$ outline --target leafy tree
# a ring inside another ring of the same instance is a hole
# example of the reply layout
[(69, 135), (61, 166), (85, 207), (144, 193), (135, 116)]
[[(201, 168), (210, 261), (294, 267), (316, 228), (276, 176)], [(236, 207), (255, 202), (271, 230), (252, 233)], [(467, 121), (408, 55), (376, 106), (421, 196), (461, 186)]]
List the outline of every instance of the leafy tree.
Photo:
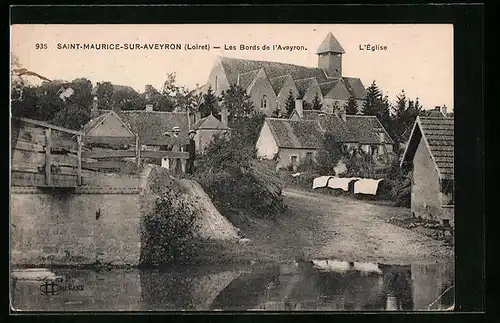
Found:
[(218, 99), (213, 92), (211, 87), (210, 85), (206, 92), (203, 96), (203, 101), (200, 106), (200, 111), (202, 119), (204, 117), (208, 117), (211, 113), (215, 115), (218, 114), (217, 103)]
[(141, 98), (138, 92), (133, 89), (129, 87), (124, 87), (120, 86), (120, 87), (115, 86), (114, 89), (113, 94), (111, 98), (112, 103), (112, 107), (119, 107), (124, 110), (134, 110), (138, 108), (137, 103), (143, 103)]
[(346, 114), (351, 115), (356, 115), (358, 112), (358, 106), (355, 98), (351, 95), (345, 105)]
[(278, 105), (272, 113), (271, 117), (276, 118), (281, 118), (282, 116), (281, 110)]
[(312, 110), (312, 103), (305, 101), (303, 101), (303, 110)]
[(112, 98), (114, 93), (114, 89), (112, 83), (108, 81), (104, 82), (98, 82), (97, 84), (96, 95), (98, 99), (98, 105), (100, 109), (108, 110), (112, 110), (113, 104)]
[(244, 89), (239, 86), (231, 84), (229, 89), (222, 92), (222, 106), (227, 109), (230, 116), (234, 118), (242, 117), (251, 114), (254, 110), (254, 106), (250, 96), (249, 96)]
[(285, 101), (285, 105), (286, 117), (290, 117), (293, 112), (295, 109), (295, 97), (292, 90), (290, 89), (286, 100)]
[(342, 157), (342, 152), (341, 145), (337, 141), (334, 134), (331, 132), (326, 132), (323, 139), (323, 146), (318, 152), (316, 159), (317, 165), (317, 169), (320, 175), (331, 175), (334, 170), (333, 170)]
[(320, 110), (322, 109), (322, 105), (318, 95), (316, 92), (315, 96), (312, 101), (311, 106), (312, 110)]
[(71, 103), (67, 105), (59, 111), (48, 121), (52, 124), (61, 126), (67, 128), (76, 130), (80, 130), (90, 119), (90, 107), (84, 107), (78, 104)]

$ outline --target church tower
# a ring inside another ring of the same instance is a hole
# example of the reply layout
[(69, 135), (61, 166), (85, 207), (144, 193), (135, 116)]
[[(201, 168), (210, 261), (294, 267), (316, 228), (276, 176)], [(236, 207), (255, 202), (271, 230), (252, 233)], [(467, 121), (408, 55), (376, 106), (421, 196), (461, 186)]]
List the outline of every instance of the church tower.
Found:
[(318, 56), (318, 67), (323, 69), (328, 77), (342, 77), (342, 56), (345, 52), (344, 50), (332, 33), (330, 31), (319, 47), (316, 53)]

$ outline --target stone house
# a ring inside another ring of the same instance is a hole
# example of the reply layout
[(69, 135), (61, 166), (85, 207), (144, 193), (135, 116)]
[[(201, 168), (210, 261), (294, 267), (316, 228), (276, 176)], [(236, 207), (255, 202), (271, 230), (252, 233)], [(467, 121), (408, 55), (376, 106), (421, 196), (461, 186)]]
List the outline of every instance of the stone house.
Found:
[(270, 160), (275, 160), (277, 169), (285, 168), (291, 166), (295, 171), (299, 164), (307, 158), (314, 159), (318, 151), (322, 146), (322, 139), (323, 133), (317, 121), (313, 120), (305, 120), (295, 121), (287, 119), (273, 118), (266, 118), (263, 125), (256, 144), (257, 154), (258, 158)]
[(336, 107), (343, 106), (352, 95), (358, 102), (358, 106), (361, 107), (366, 97), (366, 92), (360, 78), (346, 77), (342, 75), (342, 55), (346, 52), (330, 32), (321, 44), (316, 52), (318, 56), (318, 67), (311, 67), (268, 61), (262, 61), (232, 58), (219, 56), (209, 74), (206, 84), (194, 90), (192, 94), (205, 93), (210, 86), (215, 95), (219, 96), (232, 85), (237, 85), (243, 88), (251, 98), (256, 110), (270, 117), (277, 108), (283, 111), (286, 98), (291, 90), (296, 99), (300, 99), (310, 104), (317, 94), (321, 102), (323, 111), (331, 113)]
[(195, 138), (194, 138), (197, 151), (202, 152), (208, 145), (211, 141), (214, 135), (218, 133), (224, 132), (229, 130), (227, 116), (227, 109), (221, 109), (221, 120), (217, 119), (216, 117), (211, 114), (204, 118), (199, 118), (199, 114), (196, 114), (198, 120), (191, 127), (191, 129), (196, 130)]
[[(314, 120), (318, 121), (323, 132), (327, 131), (332, 132), (339, 143), (343, 144), (347, 148), (351, 150), (357, 148), (373, 156), (374, 161), (387, 164), (392, 160), (393, 156), (394, 142), (386, 130), (376, 116), (356, 115), (347, 115), (343, 107), (331, 114), (324, 113), (316, 110), (301, 110), (301, 102), (296, 102), (297, 109), (292, 113), (290, 119), (295, 121), (304, 120)], [(390, 160), (383, 160), (388, 158)]]
[(411, 210), (414, 216), (435, 220), (454, 222), (454, 120), (450, 118), (435, 118), (418, 116), (412, 130), (408, 144), (402, 158), (401, 167), (412, 170)]

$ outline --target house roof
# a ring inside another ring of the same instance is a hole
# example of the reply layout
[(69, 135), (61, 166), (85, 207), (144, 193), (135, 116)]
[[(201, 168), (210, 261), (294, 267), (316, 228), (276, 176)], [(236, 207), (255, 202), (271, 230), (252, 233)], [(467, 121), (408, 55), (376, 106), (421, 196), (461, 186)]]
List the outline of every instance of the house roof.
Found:
[(197, 121), (196, 123), (192, 125), (192, 129), (198, 130), (199, 129), (228, 129), (227, 126), (224, 126), (221, 121), (211, 114), (210, 115)]
[(358, 143), (363, 144), (381, 144), (379, 133), (385, 133), (385, 144), (394, 144), (394, 142), (376, 116), (358, 115), (346, 115), (346, 123), (351, 132), (355, 138)]
[(316, 54), (326, 53), (330, 52), (335, 53), (345, 54), (345, 50), (342, 47), (338, 41), (333, 35), (330, 31), (326, 37), (317, 49)]
[(164, 134), (171, 131), (174, 126), (180, 127), (180, 137), (187, 137), (189, 130), (188, 114), (183, 112), (167, 112), (153, 111), (153, 112), (142, 110), (131, 110), (129, 111), (123, 111), (119, 112), (119, 116), (129, 125), (133, 131), (139, 135), (141, 142), (146, 144), (150, 140), (156, 140), (164, 138)]
[[(303, 119), (310, 120), (316, 120), (320, 114), (324, 114), (325, 113), (319, 110), (303, 110)], [(295, 113), (297, 113), (295, 109), (294, 112)]]
[(344, 77), (342, 78), (348, 90), (355, 99), (362, 99), (362, 100), (366, 99), (366, 90), (363, 85), (360, 79), (358, 78), (348, 77)]
[(285, 75), (272, 78), (269, 79), (269, 80), (273, 88), (276, 95), (278, 95), (283, 87), (288, 76), (289, 78), (290, 74)]
[(350, 143), (359, 142), (346, 123), (335, 114), (325, 114), (318, 117), (317, 118), (323, 130), (332, 132), (338, 142), (346, 143)]
[(446, 117), (439, 108), (434, 108), (436, 109), (428, 110), (423, 110), (420, 112), (420, 116), (424, 117), (439, 118), (444, 118)]
[(415, 154), (421, 138), (423, 138), (425, 144), (430, 154), (440, 178), (449, 179), (454, 179), (454, 120), (451, 118), (435, 118), (418, 116), (415, 123), (407, 146), (400, 165), (403, 166), (412, 163)]
[(307, 120), (293, 121), (288, 119), (266, 118), (266, 121), (276, 141), (279, 148), (314, 149), (322, 148), (322, 141), (323, 133), (317, 121), (313, 120)]
[(328, 79), (323, 69), (319, 68), (311, 67), (268, 61), (261, 61), (224, 57), (220, 57), (222, 66), (224, 70), (229, 83), (232, 84), (236, 84), (237, 82), (238, 75), (263, 68), (270, 79), (271, 78), (290, 74), (294, 80), (299, 79), (304, 79), (314, 77), (320, 82), (326, 82)]
[(312, 84), (316, 79), (313, 77), (312, 76), (311, 78), (295, 80), (295, 82), (298, 92), (301, 97), (305, 94), (307, 90)]
[(100, 114), (96, 118), (92, 119), (83, 126), (82, 132), (86, 135), (90, 135), (94, 129), (95, 129), (102, 124), (105, 120), (111, 116), (115, 116), (125, 128), (126, 130), (130, 132), (131, 135), (135, 135), (134, 131), (132, 129), (129, 124), (122, 119), (117, 113), (111, 110), (100, 110)]

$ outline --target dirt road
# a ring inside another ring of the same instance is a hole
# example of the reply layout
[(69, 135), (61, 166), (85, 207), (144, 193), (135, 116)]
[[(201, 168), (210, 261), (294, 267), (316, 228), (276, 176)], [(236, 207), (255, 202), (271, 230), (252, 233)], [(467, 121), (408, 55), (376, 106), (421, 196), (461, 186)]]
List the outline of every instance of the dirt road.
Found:
[(338, 258), (349, 261), (364, 261), (391, 264), (404, 264), (420, 262), (437, 262), (453, 260), (453, 249), (443, 243), (410, 230), (387, 223), (385, 220), (402, 212), (409, 213), (408, 209), (373, 204), (344, 197), (336, 197), (293, 189), (286, 189), (284, 192), (285, 200), (293, 216), (286, 219), (280, 219), (276, 232), (275, 241), (283, 240), (282, 247), (294, 249), (301, 248), (304, 258)]

